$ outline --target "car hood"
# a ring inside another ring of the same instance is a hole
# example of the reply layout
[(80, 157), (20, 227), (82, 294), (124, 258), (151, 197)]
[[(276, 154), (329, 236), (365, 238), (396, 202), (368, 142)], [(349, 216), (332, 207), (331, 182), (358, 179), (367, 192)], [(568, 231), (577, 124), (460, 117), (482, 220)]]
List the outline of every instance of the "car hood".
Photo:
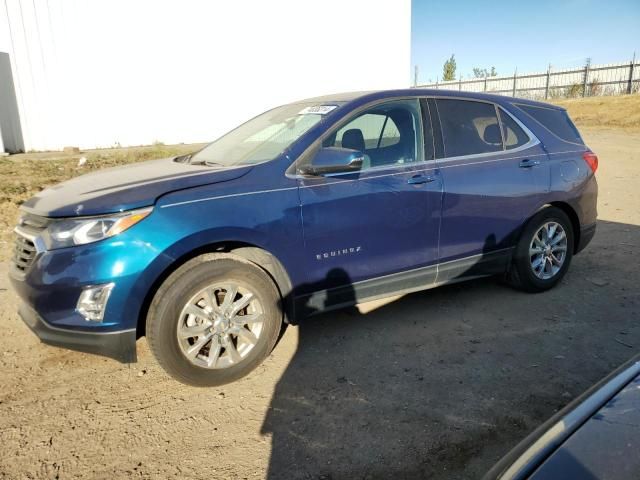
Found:
[(170, 158), (149, 161), (101, 170), (77, 177), (45, 189), (24, 203), (22, 209), (33, 214), (48, 217), (67, 217), (105, 214), (134, 209), (152, 205), (160, 196), (173, 191), (232, 180), (241, 177), (251, 170), (252, 166), (228, 167), (206, 166), (177, 162)]

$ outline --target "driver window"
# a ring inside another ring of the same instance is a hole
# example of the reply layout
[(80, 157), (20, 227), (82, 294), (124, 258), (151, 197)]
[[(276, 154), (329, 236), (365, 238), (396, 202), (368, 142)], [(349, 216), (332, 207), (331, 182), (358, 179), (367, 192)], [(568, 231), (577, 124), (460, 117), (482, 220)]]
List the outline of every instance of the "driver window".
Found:
[(323, 143), (323, 147), (340, 147), (361, 151), (364, 155), (362, 170), (375, 167), (399, 165), (423, 160), (423, 148), (421, 114), (419, 101), (415, 99), (390, 102), (375, 106), (357, 115), (326, 138)]
[[(384, 115), (370, 113), (366, 113), (357, 117), (336, 132), (335, 146), (343, 146), (342, 140), (346, 131), (357, 129), (362, 133), (364, 144), (364, 149), (369, 149), (376, 148), (384, 126), (385, 121), (387, 117)], [(352, 148), (348, 133), (344, 148)], [(361, 150), (359, 147), (353, 149)]]

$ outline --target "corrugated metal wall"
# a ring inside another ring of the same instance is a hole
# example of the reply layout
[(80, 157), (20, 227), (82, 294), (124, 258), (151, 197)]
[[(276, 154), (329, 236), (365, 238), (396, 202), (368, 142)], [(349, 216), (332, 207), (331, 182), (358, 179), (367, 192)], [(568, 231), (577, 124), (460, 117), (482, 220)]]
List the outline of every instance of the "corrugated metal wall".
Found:
[(15, 85), (13, 79), (10, 59), (7, 53), (0, 52), (0, 153), (7, 152), (14, 153), (24, 151), (24, 145), (17, 100), (15, 90)]
[(10, 54), (26, 149), (59, 149), (68, 144), (85, 148), (137, 144), (206, 141), (267, 108), (303, 97), (338, 91), (406, 86), (410, 59), (410, 0), (391, 1), (353, 0), (349, 1), (329, 0), (312, 4), (295, 0), (240, 1), (156, 0), (0, 0), (0, 50)]

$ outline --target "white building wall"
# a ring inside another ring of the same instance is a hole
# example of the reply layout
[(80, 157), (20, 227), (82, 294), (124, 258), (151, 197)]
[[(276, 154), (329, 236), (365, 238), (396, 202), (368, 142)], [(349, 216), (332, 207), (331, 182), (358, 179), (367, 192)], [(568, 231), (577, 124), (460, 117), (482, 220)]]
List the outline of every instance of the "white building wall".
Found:
[(208, 141), (265, 109), (297, 99), (334, 92), (408, 86), (410, 55), (410, 0), (325, 0), (316, 3), (297, 0), (238, 0), (232, 1), (180, 0), (6, 0), (0, 3), (0, 50), (10, 53), (26, 149), (59, 149), (68, 144), (84, 148), (148, 144), (158, 140), (167, 143)]

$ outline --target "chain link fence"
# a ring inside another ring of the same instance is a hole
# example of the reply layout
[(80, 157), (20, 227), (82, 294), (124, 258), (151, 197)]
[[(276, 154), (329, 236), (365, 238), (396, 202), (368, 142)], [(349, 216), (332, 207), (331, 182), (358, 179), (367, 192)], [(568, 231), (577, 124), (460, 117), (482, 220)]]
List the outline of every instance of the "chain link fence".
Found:
[(555, 70), (549, 69), (545, 72), (519, 75), (515, 73), (511, 76), (490, 76), (465, 80), (457, 80), (418, 85), (417, 88), (428, 88), (491, 93), (538, 100), (558, 98), (570, 98), (591, 96), (616, 95), (636, 93), (640, 92), (640, 65), (636, 60), (634, 55), (633, 61), (620, 63), (601, 65), (591, 65), (587, 63), (584, 67), (577, 69)]

